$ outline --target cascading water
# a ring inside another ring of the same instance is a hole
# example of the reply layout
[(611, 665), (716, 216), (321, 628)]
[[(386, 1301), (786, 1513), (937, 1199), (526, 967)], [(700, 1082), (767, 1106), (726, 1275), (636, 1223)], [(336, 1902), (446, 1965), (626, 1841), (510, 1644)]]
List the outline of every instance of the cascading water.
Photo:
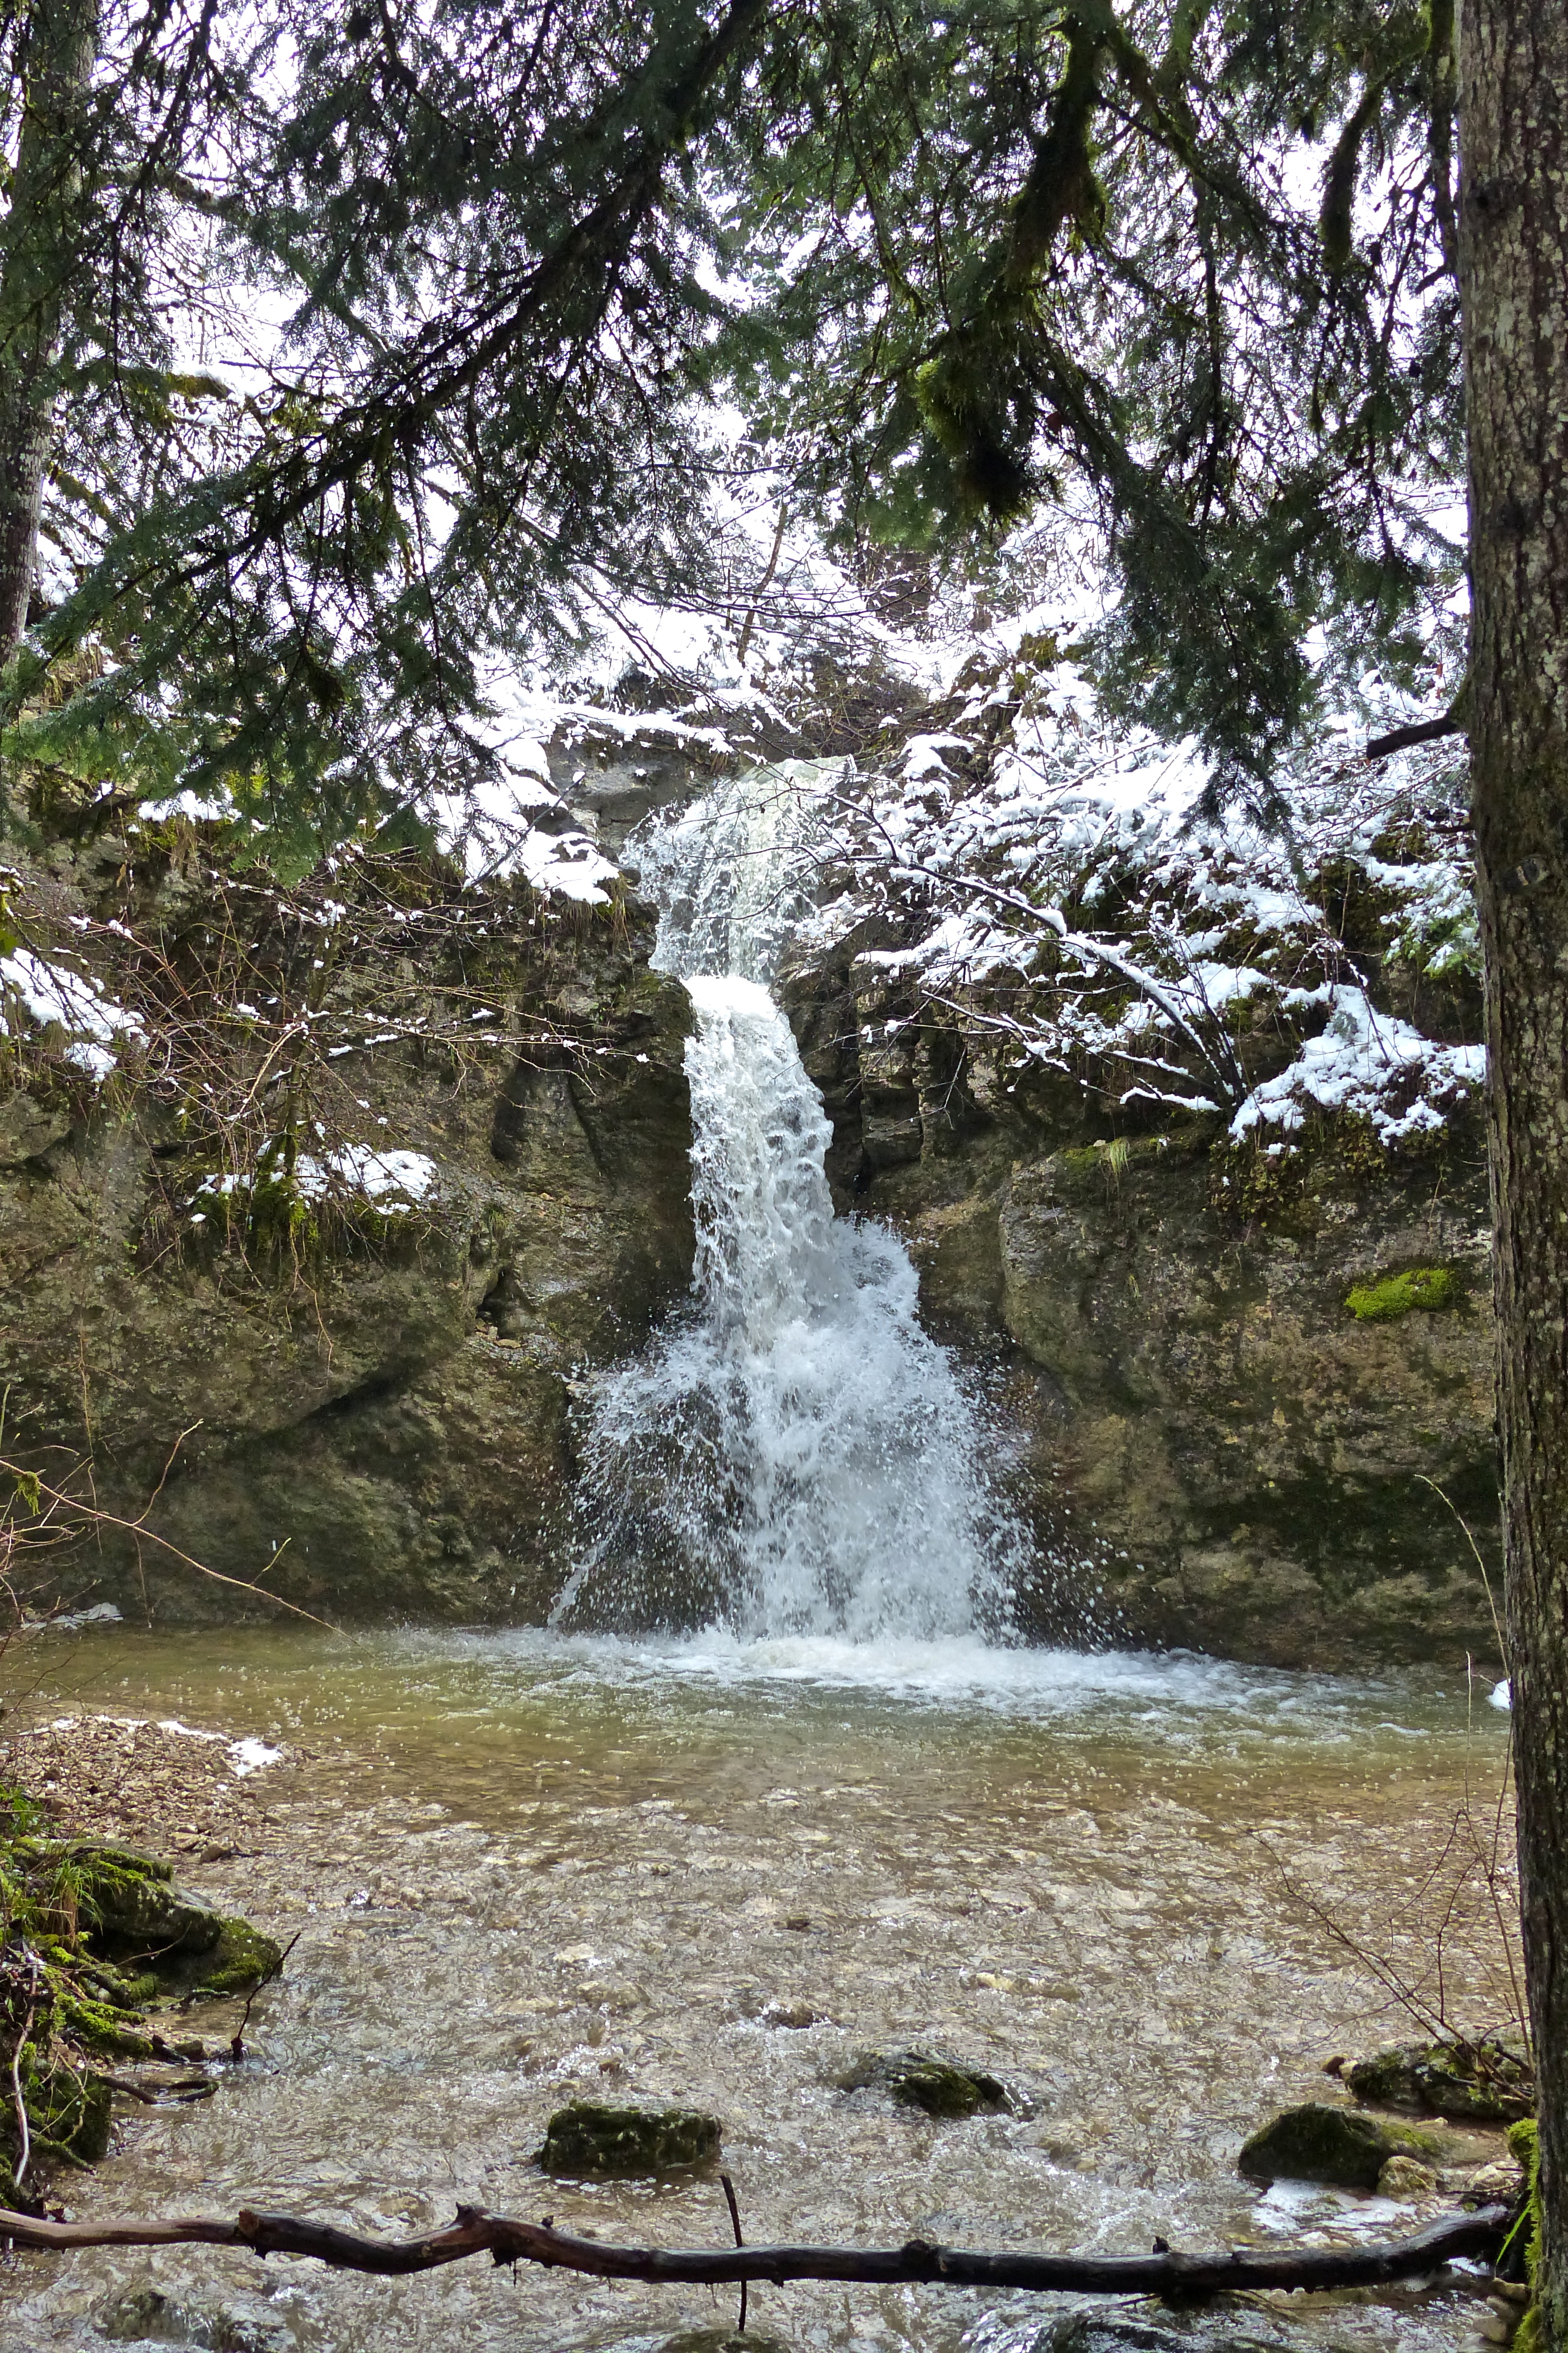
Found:
[(686, 980), (697, 1019), (685, 1060), (691, 1092), (697, 1257), (691, 1302), (642, 1356), (597, 1386), (584, 1429), (578, 1564), (557, 1607), (555, 1622), (626, 1630), (723, 1625), (739, 1636), (939, 1637), (1005, 1630), (1010, 1590), (1029, 1548), (980, 1476), (981, 1430), (952, 1360), (919, 1325), (916, 1272), (900, 1241), (876, 1223), (836, 1219), (823, 1167), (831, 1126), (767, 983), (794, 924), (809, 905), (799, 817), (824, 769), (794, 765), (761, 772), (637, 839), (644, 887), (662, 908), (658, 964)]

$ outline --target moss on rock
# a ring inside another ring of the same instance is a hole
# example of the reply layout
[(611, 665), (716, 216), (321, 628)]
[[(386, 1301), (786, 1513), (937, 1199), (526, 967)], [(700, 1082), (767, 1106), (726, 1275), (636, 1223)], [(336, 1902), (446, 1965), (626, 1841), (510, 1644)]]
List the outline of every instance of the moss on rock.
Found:
[(705, 2164), (717, 2156), (721, 2138), (720, 2121), (707, 2114), (677, 2108), (647, 2109), (577, 2100), (551, 2116), (537, 2160), (547, 2173), (603, 2175), (653, 2175)]
[(882, 2092), (897, 2105), (916, 2109), (935, 2119), (963, 2119), (981, 2110), (1003, 2108), (1009, 2105), (1005, 2086), (995, 2077), (917, 2049), (891, 2052), (869, 2052), (859, 2054), (837, 2082), (843, 2090), (871, 2089)]
[(279, 1944), (239, 1916), (223, 1918), (219, 1936), (204, 1958), (200, 1976), (191, 1990), (194, 1998), (208, 1998), (251, 1991), (279, 1973), (284, 1957)]
[(1346, 1295), (1345, 1303), (1358, 1322), (1383, 1323), (1396, 1321), (1411, 1312), (1441, 1312), (1458, 1306), (1461, 1296), (1460, 1286), (1450, 1269), (1441, 1267), (1411, 1269), (1368, 1284), (1353, 1286)]
[(1284, 2112), (1245, 2142), (1237, 2159), (1237, 2170), (1249, 2179), (1264, 2182), (1289, 2179), (1369, 2191), (1375, 2189), (1384, 2163), (1397, 2154), (1428, 2159), (1442, 2153), (1441, 2137), (1415, 2126), (1395, 2125), (1352, 2108), (1313, 2101)]
[(1529, 2116), (1534, 2105), (1534, 2083), (1522, 2049), (1499, 2038), (1484, 2038), (1472, 2045), (1440, 2042), (1388, 2046), (1348, 2066), (1342, 2078), (1358, 2101), (1478, 2122), (1505, 2123)]

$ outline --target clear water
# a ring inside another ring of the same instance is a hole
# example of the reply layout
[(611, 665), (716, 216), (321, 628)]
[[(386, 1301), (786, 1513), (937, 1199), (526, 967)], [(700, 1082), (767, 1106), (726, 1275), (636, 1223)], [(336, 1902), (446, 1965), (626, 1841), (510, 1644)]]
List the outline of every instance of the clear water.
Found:
[[(58, 1641), (47, 1664), (58, 1700), (230, 1728), (286, 1743), (301, 1761), (264, 1785), (271, 1815), (254, 1852), (192, 1868), (195, 1883), (301, 1941), (255, 2021), (259, 2057), (200, 2109), (132, 2118), (122, 2151), (68, 2195), (81, 2212), (224, 2211), (274, 2204), (384, 2230), (435, 2225), (462, 2199), (626, 2237), (721, 2242), (729, 2221), (711, 2179), (650, 2187), (547, 2183), (531, 2163), (550, 2112), (575, 2094), (692, 2101), (719, 2114), (748, 2236), (1128, 2248), (1413, 2227), (1417, 2215), (1383, 2201), (1258, 2196), (1233, 2171), (1238, 2142), (1268, 2112), (1321, 2089), (1321, 2062), (1399, 2028), (1314, 1908), (1410, 1962), (1420, 1950), (1417, 1887), (1465, 1791), (1494, 1789), (1507, 1728), (1489, 1706), (1422, 1678), (1359, 1684), (1174, 1659), (994, 1651), (979, 1643), (701, 1637), (659, 1643), (527, 1635), (88, 1632)], [(731, 2316), (729, 2299), (464, 2267), (402, 2284), (185, 2251), (24, 2260), (0, 2289), (0, 2345), (99, 2353), (93, 2309), (134, 2283), (239, 2301), (310, 2353), (562, 2348)], [(1040, 2316), (1029, 2299), (803, 2286), (754, 2296), (752, 2326), (828, 2353), (1008, 2342)], [(860, 2046), (918, 2042), (984, 2064), (1016, 2087), (1021, 2112), (939, 2126), (832, 2084)], [(1476, 2289), (1450, 2280), (1430, 2293), (1311, 2306), (1310, 2344), (1434, 2350), (1474, 2342)], [(1481, 1953), (1455, 1963), (1463, 1998), (1484, 2007), (1497, 1990)], [(770, 2005), (816, 2013), (805, 2030), (769, 2024)]]

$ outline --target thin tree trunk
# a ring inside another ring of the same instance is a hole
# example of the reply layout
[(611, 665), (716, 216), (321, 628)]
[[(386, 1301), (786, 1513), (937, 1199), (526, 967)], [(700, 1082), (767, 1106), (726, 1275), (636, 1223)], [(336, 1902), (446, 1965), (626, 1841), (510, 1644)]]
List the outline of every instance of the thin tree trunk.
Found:
[(0, 237), (0, 662), (8, 657), (23, 632), (36, 575), (41, 491), (54, 436), (55, 406), (52, 374), (62, 319), (64, 289), (79, 258), (75, 232), (85, 164), (84, 98), (89, 80), (96, 35), (95, 0), (36, 0), (29, 16), (21, 65), (25, 96), (11, 204)]
[(1473, 592), (1471, 747), (1487, 1008), (1510, 1666), (1513, 1683), (1525, 1957), (1540, 2100), (1543, 2251), (1539, 2286), (1542, 2346), (1568, 2353), (1568, 10), (1563, 0), (1465, 0), (1461, 33), (1461, 283), (1465, 307)]

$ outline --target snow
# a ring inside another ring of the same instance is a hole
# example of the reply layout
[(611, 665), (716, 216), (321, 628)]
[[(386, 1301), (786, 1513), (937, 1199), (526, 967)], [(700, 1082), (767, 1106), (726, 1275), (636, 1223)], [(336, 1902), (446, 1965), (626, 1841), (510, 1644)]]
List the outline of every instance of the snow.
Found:
[[(1402, 1020), (1374, 1011), (1363, 988), (1339, 985), (1325, 992), (1332, 1012), (1323, 1034), (1305, 1041), (1296, 1060), (1281, 1073), (1252, 1091), (1235, 1113), (1229, 1132), (1237, 1138), (1266, 1124), (1288, 1132), (1303, 1125), (1308, 1103), (1326, 1111), (1347, 1111), (1365, 1115), (1384, 1145), (1443, 1127), (1444, 1104), (1485, 1080), (1485, 1051), (1481, 1046), (1446, 1047), (1436, 1043)], [(1414, 1078), (1420, 1092), (1403, 1113), (1388, 1107), (1389, 1090), (1402, 1078)]]
[[(1381, 938), (1376, 961), (1423, 976), (1417, 998), (1431, 1001), (1427, 981), (1468, 984), (1479, 963), (1458, 754), (1444, 743), (1371, 764), (1349, 748), (1362, 726), (1354, 710), (1339, 710), (1277, 776), (1272, 809), (1233, 798), (1215, 815), (1206, 806), (1211, 767), (1194, 743), (1170, 744), (1105, 713), (1089, 679), (1065, 659), (1036, 670), (1013, 658), (1023, 634), (997, 631), (983, 662), (971, 640), (949, 726), (913, 735), (887, 774), (860, 778), (817, 811), (821, 866), (850, 882), (809, 924), (804, 945), (819, 950), (873, 912), (896, 918), (908, 944), (862, 953), (858, 968), (900, 979), (994, 1049), (1013, 1075), (1030, 1061), (1069, 1074), (1121, 1101), (1226, 1111), (1233, 1135), (1292, 1135), (1311, 1115), (1357, 1114), (1390, 1146), (1437, 1131), (1485, 1076), (1480, 1045), (1433, 1038), (1373, 1005), (1374, 975), (1339, 936), (1344, 873), (1354, 871)], [(1248, 1087), (1229, 1009), (1241, 1008), (1253, 1071), (1274, 1036), (1288, 1050), (1287, 1068)]]
[[(408, 1149), (383, 1149), (350, 1142), (317, 1155), (300, 1154), (294, 1161), (291, 1183), (301, 1200), (317, 1201), (351, 1193), (374, 1202), (387, 1215), (404, 1214), (436, 1190), (438, 1175), (437, 1165), (426, 1155)], [(255, 1178), (230, 1172), (204, 1178), (195, 1198), (229, 1198), (251, 1191)]]
[[(434, 828), (439, 848), (460, 863), (469, 882), (504, 879), (519, 873), (539, 892), (592, 906), (609, 903), (605, 885), (617, 880), (619, 869), (601, 853), (589, 836), (571, 824), (563, 801), (537, 772), (544, 753), (536, 740), (527, 739), (524, 748), (533, 765), (472, 785), (461, 792), (437, 792), (428, 795), (420, 810)], [(546, 814), (557, 819), (557, 829), (547, 829), (534, 821)]]
[(115, 1067), (115, 1047), (120, 1040), (145, 1043), (146, 1030), (140, 1019), (107, 997), (97, 978), (44, 960), (30, 950), (20, 947), (0, 957), (0, 997), (8, 991), (28, 1017), (42, 1028), (56, 1024), (72, 1036), (63, 1058), (100, 1083)]

